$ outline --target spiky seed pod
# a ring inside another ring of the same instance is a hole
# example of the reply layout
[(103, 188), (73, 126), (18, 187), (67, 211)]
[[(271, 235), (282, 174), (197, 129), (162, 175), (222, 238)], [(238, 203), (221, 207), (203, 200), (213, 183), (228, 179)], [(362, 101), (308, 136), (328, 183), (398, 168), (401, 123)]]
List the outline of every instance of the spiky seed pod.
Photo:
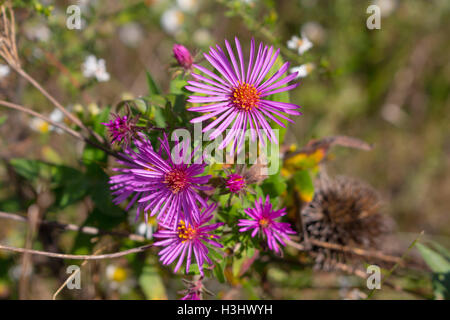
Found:
[[(306, 205), (302, 211), (302, 218), (308, 238), (339, 245), (369, 249), (379, 249), (382, 237), (390, 231), (392, 225), (391, 220), (380, 212), (381, 203), (379, 195), (373, 188), (362, 182), (345, 177), (339, 177), (333, 180), (325, 176), (321, 176), (317, 182), (313, 201)], [(320, 246), (312, 245), (312, 251), (315, 255), (316, 268), (330, 270), (336, 262), (346, 263), (356, 260), (356, 256), (349, 253)]]

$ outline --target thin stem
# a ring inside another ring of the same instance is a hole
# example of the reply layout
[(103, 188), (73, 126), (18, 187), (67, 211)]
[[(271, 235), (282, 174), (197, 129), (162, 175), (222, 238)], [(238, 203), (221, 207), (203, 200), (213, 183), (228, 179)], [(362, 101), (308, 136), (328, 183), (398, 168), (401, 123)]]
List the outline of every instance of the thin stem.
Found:
[[(354, 247), (345, 246), (332, 243), (325, 242), (309, 238), (309, 242), (314, 245), (330, 249), (347, 252), (350, 252), (360, 256), (364, 256), (368, 257), (377, 258), (384, 261), (395, 263), (402, 265), (404, 265), (402, 258), (394, 256), (387, 255), (381, 252), (377, 251), (371, 251), (360, 248)], [(300, 251), (308, 251), (303, 245), (291, 240), (287, 240), (286, 243), (288, 245), (295, 248)]]
[(127, 159), (102, 145), (85, 137), (79, 133), (57, 122), (53, 121), (47, 117), (32, 110), (23, 106), (12, 103), (6, 101), (0, 100), (0, 105), (21, 111), (23, 112), (39, 118), (61, 129), (67, 133), (91, 145), (120, 160), (127, 161)]
[(308, 240), (313, 244), (322, 247), (341, 251), (353, 253), (357, 255), (375, 258), (389, 262), (403, 264), (403, 263), (400, 257), (392, 256), (384, 254), (378, 251), (371, 251), (360, 248), (345, 246), (337, 244), (325, 242), (313, 239)]
[(99, 135), (84, 125), (81, 120), (65, 109), (63, 105), (60, 103), (49, 93), (33, 78), (21, 68), (11, 65), (11, 66), (15, 71), (29, 82), (47, 98), (51, 102), (66, 115), (68, 119), (69, 119), (74, 123), (92, 135), (99, 141), (104, 144), (104, 138)]
[(54, 121), (47, 117), (41, 114), (23, 106), (19, 105), (6, 101), (0, 100), (0, 105), (2, 105), (9, 108), (18, 110), (22, 112), (26, 113), (41, 119), (61, 129), (67, 133), (81, 140), (85, 140), (85, 139), (80, 133), (73, 130), (59, 123)]
[(112, 259), (122, 257), (131, 254), (143, 252), (151, 248), (154, 244), (149, 244), (119, 252), (107, 254), (97, 255), (78, 255), (55, 253), (49, 252), (30, 249), (20, 248), (13, 247), (0, 244), (0, 250), (13, 251), (11, 252), (31, 254), (49, 257), (54, 258), (64, 259), (81, 260), (97, 260)]
[[(146, 238), (136, 234), (131, 234), (122, 232), (108, 231), (102, 230), (94, 227), (88, 226), (80, 226), (73, 224), (66, 224), (54, 221), (39, 220), (39, 224), (47, 225), (47, 226), (69, 231), (73, 231), (80, 232), (85, 234), (94, 235), (109, 235), (127, 238), (133, 241), (145, 242)], [(27, 217), (17, 214), (5, 212), (0, 211), (0, 218), (2, 218), (20, 222), (29, 223)]]

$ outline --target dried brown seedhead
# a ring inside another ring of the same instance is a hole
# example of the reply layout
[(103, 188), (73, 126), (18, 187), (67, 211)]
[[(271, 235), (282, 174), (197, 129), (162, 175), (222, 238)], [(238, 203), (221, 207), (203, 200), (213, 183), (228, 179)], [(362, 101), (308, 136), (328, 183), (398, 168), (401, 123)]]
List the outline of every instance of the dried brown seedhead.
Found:
[[(392, 224), (391, 219), (381, 213), (381, 201), (378, 193), (371, 187), (363, 182), (345, 177), (339, 177), (333, 180), (323, 175), (317, 182), (314, 198), (302, 211), (302, 218), (307, 234), (307, 238), (343, 246), (356, 247), (372, 250), (380, 249), (381, 240), (391, 229)], [(342, 251), (312, 245), (312, 250), (315, 254), (316, 266), (325, 269), (331, 269), (335, 262), (345, 263), (356, 258), (350, 254)]]
[(0, 7), (0, 56), (12, 67), (16, 69), (20, 69), (20, 63), (18, 55), (17, 50), (15, 35), (16, 35), (15, 28), (15, 22), (14, 13), (10, 1), (3, 1)]

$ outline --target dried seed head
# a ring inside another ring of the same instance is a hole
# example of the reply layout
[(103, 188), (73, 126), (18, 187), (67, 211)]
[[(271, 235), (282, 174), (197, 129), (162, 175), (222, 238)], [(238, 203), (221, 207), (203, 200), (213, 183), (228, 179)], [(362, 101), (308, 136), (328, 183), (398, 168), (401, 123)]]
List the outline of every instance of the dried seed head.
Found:
[(10, 1), (4, 1), (0, 7), (0, 55), (10, 66), (20, 70), (20, 63), (17, 51), (15, 35), (15, 22), (14, 13)]
[[(318, 181), (313, 201), (306, 205), (302, 211), (302, 218), (308, 238), (343, 246), (357, 247), (367, 249), (378, 249), (383, 235), (389, 232), (392, 224), (389, 218), (381, 214), (380, 209), (381, 203), (379, 195), (373, 188), (362, 182), (344, 177), (339, 177), (334, 180), (322, 176)], [(315, 254), (317, 268), (331, 269), (334, 262), (347, 262), (356, 258), (349, 253), (313, 245), (312, 250)]]

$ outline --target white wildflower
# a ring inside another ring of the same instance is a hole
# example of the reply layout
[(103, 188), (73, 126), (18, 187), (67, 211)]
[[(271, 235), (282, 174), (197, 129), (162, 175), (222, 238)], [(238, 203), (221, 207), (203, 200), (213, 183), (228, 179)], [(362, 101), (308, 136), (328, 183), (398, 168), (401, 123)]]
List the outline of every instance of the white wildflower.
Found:
[(9, 75), (10, 71), (10, 67), (8, 65), (0, 64), (0, 79), (5, 77)]
[(177, 0), (176, 2), (178, 6), (182, 11), (187, 12), (194, 12), (198, 9), (199, 5), (199, 0)]
[(313, 47), (313, 43), (307, 38), (305, 34), (302, 34), (300, 38), (296, 36), (292, 36), (292, 38), (287, 42), (287, 46), (288, 48), (293, 50), (297, 50), (299, 55), (301, 55)]
[(33, 26), (28, 26), (25, 31), (25, 33), (28, 39), (36, 41), (45, 42), (46, 42), (50, 39), (51, 33), (50, 29), (45, 25), (43, 24), (39, 24), (41, 25)]
[(395, 0), (376, 0), (372, 3), (380, 8), (380, 12), (382, 17), (386, 17), (388, 16), (396, 9), (397, 5), (397, 1)]
[(84, 62), (82, 66), (83, 74), (83, 76), (87, 78), (91, 78), (95, 77), (99, 82), (104, 82), (109, 80), (110, 78), (110, 74), (106, 71), (106, 67), (105, 60), (103, 59), (98, 59), (93, 55), (89, 55)]
[(50, 128), (50, 125), (45, 121), (40, 118), (35, 117), (31, 119), (30, 124), (30, 128), (35, 131), (42, 133), (46, 133), (49, 132)]
[(193, 33), (193, 40), (196, 44), (201, 46), (203, 45), (207, 45), (211, 43), (212, 39), (211, 33), (206, 29), (202, 28), (204, 29), (199, 29)]
[(312, 63), (307, 63), (296, 67), (294, 67), (289, 70), (290, 73), (293, 73), (298, 72), (297, 77), (296, 75), (295, 79), (303, 78), (310, 74), (313, 69), (314, 71), (315, 65)]
[(184, 15), (182, 11), (177, 8), (171, 8), (164, 12), (161, 17), (161, 25), (164, 30), (165, 31), (170, 34), (176, 34), (181, 28), (183, 24), (184, 20)]
[(126, 45), (130, 47), (137, 47), (141, 41), (143, 37), (143, 33), (142, 29), (138, 23), (131, 22), (123, 26), (119, 29), (119, 37), (122, 42)]
[(301, 30), (302, 34), (303, 34), (314, 43), (318, 44), (323, 43), (325, 39), (326, 33), (324, 29), (319, 23), (313, 21), (309, 22), (308, 22), (303, 25)]
[(117, 290), (120, 293), (124, 294), (129, 292), (132, 287), (135, 283), (134, 279), (132, 279), (125, 268), (111, 264), (106, 267), (106, 277), (108, 281), (108, 287), (113, 290)]

